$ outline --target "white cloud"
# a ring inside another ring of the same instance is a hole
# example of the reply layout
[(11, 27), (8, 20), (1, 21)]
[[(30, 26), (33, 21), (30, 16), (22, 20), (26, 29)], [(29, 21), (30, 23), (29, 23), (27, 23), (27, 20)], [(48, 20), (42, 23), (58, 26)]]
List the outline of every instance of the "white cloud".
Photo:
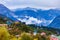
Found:
[[(55, 17), (51, 20), (47, 20), (43, 18), (40, 20), (36, 18), (28, 16), (20, 16), (25, 18), (24, 19), (18, 18), (20, 17), (14, 14), (12, 14), (13, 17), (22, 22), (25, 22), (27, 24), (41, 24), (45, 26), (49, 25), (55, 18)], [(28, 18), (28, 19), (27, 20), (27, 18)]]
[[(26, 24), (38, 24), (42, 23), (42, 21), (37, 19), (37, 18), (32, 17), (28, 16), (24, 16), (27, 17), (25, 18), (24, 19), (18, 18), (16, 18), (22, 22), (26, 22)], [(28, 18), (27, 20), (26, 18)]]
[(1, 3), (5, 5), (9, 8), (11, 9), (14, 8), (12, 9), (17, 8), (18, 8), (21, 7), (19, 8), (24, 7), (28, 7), (41, 8), (46, 8), (44, 9), (51, 8), (60, 8), (60, 0), (0, 0), (0, 4)]
[[(43, 19), (39, 20), (36, 18), (28, 16), (24, 16), (25, 17), (24, 19), (18, 18), (17, 19), (22, 22), (25, 22), (27, 24), (41, 24), (45, 26), (49, 25), (53, 20), (54, 19), (50, 20), (46, 20), (42, 18)], [(27, 18), (28, 18), (29, 19), (25, 19)]]
[(12, 15), (13, 17), (17, 18), (19, 17), (13, 14)]
[(34, 24), (38, 24), (42, 23), (42, 21), (37, 19), (38, 18), (30, 17), (27, 22), (29, 23), (30, 22)]

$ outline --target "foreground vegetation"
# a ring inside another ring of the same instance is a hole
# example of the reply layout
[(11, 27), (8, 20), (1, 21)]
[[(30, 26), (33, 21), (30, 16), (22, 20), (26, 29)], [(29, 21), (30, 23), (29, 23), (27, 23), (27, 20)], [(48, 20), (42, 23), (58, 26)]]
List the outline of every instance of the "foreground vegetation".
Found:
[[(6, 28), (5, 26), (0, 26), (0, 40), (50, 40), (50, 35), (52, 34), (56, 34), (57, 35), (56, 29), (55, 29), (48, 27), (42, 26), (38, 26), (33, 24), (29, 25), (27, 25), (23, 22), (24, 23), (20, 22), (16, 22), (18, 21), (12, 22), (11, 20), (7, 21), (9, 20), (4, 19), (4, 20), (0, 18), (0, 22), (1, 20), (0, 24), (7, 24)], [(9, 22), (9, 24), (5, 22), (9, 21), (7, 22)], [(13, 23), (10, 23), (11, 22)], [(42, 34), (43, 33), (45, 34)]]
[(12, 35), (8, 32), (7, 28), (3, 27), (0, 27), (0, 40), (49, 40), (49, 37), (47, 36), (42, 36), (39, 34), (34, 35), (29, 33), (24, 32), (19, 35)]

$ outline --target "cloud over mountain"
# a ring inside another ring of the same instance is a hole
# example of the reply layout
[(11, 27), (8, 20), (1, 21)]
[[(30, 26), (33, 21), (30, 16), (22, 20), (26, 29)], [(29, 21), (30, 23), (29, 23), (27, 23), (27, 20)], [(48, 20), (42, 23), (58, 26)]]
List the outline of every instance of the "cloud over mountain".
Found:
[(12, 9), (17, 8), (28, 7), (32, 7), (45, 9), (54, 8), (60, 8), (60, 0), (0, 0), (0, 3), (5, 5), (9, 8), (11, 9), (14, 8)]

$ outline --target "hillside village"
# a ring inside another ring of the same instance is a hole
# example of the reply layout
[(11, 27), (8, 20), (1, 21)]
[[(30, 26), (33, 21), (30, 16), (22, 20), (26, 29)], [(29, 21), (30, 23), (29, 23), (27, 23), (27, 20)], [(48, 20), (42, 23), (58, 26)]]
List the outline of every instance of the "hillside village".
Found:
[[(31, 25), (26, 25), (24, 22), (22, 23), (22, 22), (13, 22), (13, 21), (7, 20), (7, 18), (5, 19), (4, 18), (0, 18), (0, 20), (1, 22), (0, 22), (0, 29), (4, 32), (4, 30), (7, 31), (7, 32), (12, 37), (11, 40), (17, 40), (18, 37), (18, 40), (49, 40), (53, 38), (57, 38), (58, 40), (59, 34), (56, 33), (56, 31), (55, 31), (56, 29), (51, 29), (50, 30), (47, 28), (43, 26), (40, 27), (36, 25), (31, 24)], [(10, 21), (8, 24), (7, 21)], [(9, 23), (12, 22), (10, 25)], [(6, 40), (8, 40), (7, 38)], [(1, 31), (0, 31), (1, 34)], [(8, 36), (8, 35), (6, 34)], [(33, 37), (31, 38), (31, 37)], [(51, 37), (53, 37), (51, 38)], [(6, 29), (5, 29), (6, 28)], [(3, 29), (4, 29), (4, 30)], [(2, 34), (3, 35), (3, 34)], [(2, 37), (3, 38), (3, 37)], [(1, 39), (1, 38), (0, 38)], [(2, 39), (3, 40), (3, 39)]]

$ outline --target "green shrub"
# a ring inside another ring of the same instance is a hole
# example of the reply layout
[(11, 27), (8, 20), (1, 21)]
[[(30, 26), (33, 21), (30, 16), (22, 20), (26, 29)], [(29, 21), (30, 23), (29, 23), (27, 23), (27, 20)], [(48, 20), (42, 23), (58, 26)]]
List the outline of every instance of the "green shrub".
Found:
[(16, 37), (12, 35), (10, 35), (10, 40), (18, 40), (17, 37)]
[(33, 40), (33, 37), (28, 34), (24, 33), (23, 33), (21, 37), (21, 40)]
[(9, 40), (9, 36), (10, 36), (6, 28), (4, 27), (0, 27), (0, 40)]

